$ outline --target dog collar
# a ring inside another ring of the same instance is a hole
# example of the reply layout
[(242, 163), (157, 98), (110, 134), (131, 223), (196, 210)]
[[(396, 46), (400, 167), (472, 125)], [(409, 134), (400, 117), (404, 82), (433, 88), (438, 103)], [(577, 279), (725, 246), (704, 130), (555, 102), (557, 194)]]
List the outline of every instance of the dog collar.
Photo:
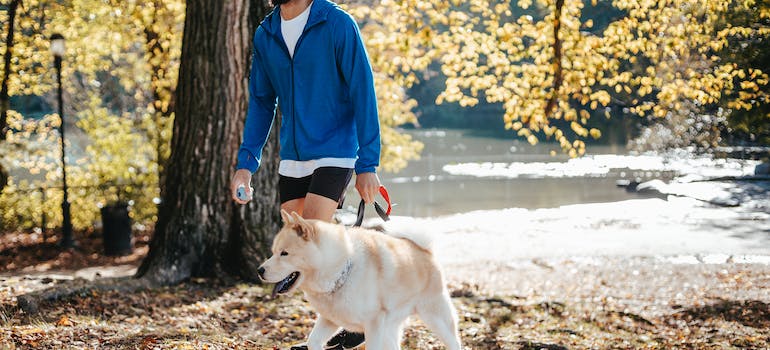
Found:
[(352, 260), (348, 259), (346, 262), (345, 266), (338, 277), (330, 291), (327, 293), (331, 294), (335, 293), (337, 291), (343, 286), (347, 279), (350, 273), (352, 266)]

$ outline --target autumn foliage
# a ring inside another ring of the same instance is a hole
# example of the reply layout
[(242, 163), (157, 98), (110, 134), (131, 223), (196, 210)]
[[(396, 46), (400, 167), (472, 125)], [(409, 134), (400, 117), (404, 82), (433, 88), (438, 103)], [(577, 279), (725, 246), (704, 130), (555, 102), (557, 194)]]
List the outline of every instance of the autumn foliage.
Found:
[[(503, 104), (505, 126), (534, 144), (543, 136), (556, 140), (563, 150), (573, 156), (584, 154), (586, 137), (600, 138), (600, 130), (587, 127), (591, 116), (604, 114), (610, 118), (609, 105), (623, 106), (630, 114), (663, 118), (683, 111), (685, 105), (694, 106), (695, 113), (707, 113), (722, 105), (735, 110), (747, 110), (768, 104), (768, 75), (759, 68), (740, 66), (720, 55), (730, 42), (739, 39), (763, 41), (770, 35), (769, 9), (767, 3), (750, 1), (690, 1), (674, 0), (652, 1), (619, 0), (601, 4), (605, 9), (617, 12), (617, 16), (598, 27), (585, 15), (587, 7), (600, 6), (597, 2), (550, 0), (491, 1), (478, 0), (467, 2), (456, 2), (436, 20), (447, 29), (433, 31), (433, 44), (441, 53), (442, 72), (448, 77), (445, 90), (436, 102), (453, 101), (472, 107), (482, 99)], [(727, 14), (741, 11), (756, 11), (756, 20), (737, 27), (723, 21)]]

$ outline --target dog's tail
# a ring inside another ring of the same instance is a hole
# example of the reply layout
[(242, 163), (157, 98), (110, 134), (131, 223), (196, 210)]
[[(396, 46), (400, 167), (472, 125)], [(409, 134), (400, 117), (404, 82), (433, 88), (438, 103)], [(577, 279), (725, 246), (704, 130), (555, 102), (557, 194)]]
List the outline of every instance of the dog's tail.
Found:
[(382, 231), (388, 235), (393, 237), (406, 239), (414, 243), (421, 248), (432, 252), (434, 243), (433, 237), (423, 225), (420, 225), (415, 219), (407, 218), (395, 218), (395, 219), (382, 224)]

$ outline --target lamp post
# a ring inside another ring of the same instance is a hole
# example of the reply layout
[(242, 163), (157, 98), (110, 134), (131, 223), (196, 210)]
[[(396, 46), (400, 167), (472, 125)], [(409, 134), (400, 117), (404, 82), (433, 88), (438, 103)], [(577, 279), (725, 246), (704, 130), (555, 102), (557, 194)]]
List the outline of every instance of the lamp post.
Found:
[(65, 154), (65, 127), (63, 105), (63, 97), (61, 73), (62, 65), (62, 58), (65, 52), (65, 39), (61, 34), (57, 33), (50, 36), (51, 51), (54, 57), (54, 61), (57, 77), (57, 93), (60, 121), (61, 151), (63, 191), (62, 209), (63, 217), (63, 235), (59, 245), (64, 248), (70, 248), (75, 246), (75, 242), (72, 236), (72, 228), (70, 210), (70, 204), (68, 198), (68, 192), (66, 172)]

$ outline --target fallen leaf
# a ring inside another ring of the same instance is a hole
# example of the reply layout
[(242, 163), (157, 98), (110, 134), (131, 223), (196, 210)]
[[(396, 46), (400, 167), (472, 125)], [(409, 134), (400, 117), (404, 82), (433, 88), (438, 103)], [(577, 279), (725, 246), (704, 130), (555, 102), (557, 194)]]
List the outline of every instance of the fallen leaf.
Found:
[(62, 315), (59, 320), (55, 323), (56, 325), (61, 327), (64, 326), (71, 326), (72, 324), (72, 323), (68, 318), (66, 315)]

